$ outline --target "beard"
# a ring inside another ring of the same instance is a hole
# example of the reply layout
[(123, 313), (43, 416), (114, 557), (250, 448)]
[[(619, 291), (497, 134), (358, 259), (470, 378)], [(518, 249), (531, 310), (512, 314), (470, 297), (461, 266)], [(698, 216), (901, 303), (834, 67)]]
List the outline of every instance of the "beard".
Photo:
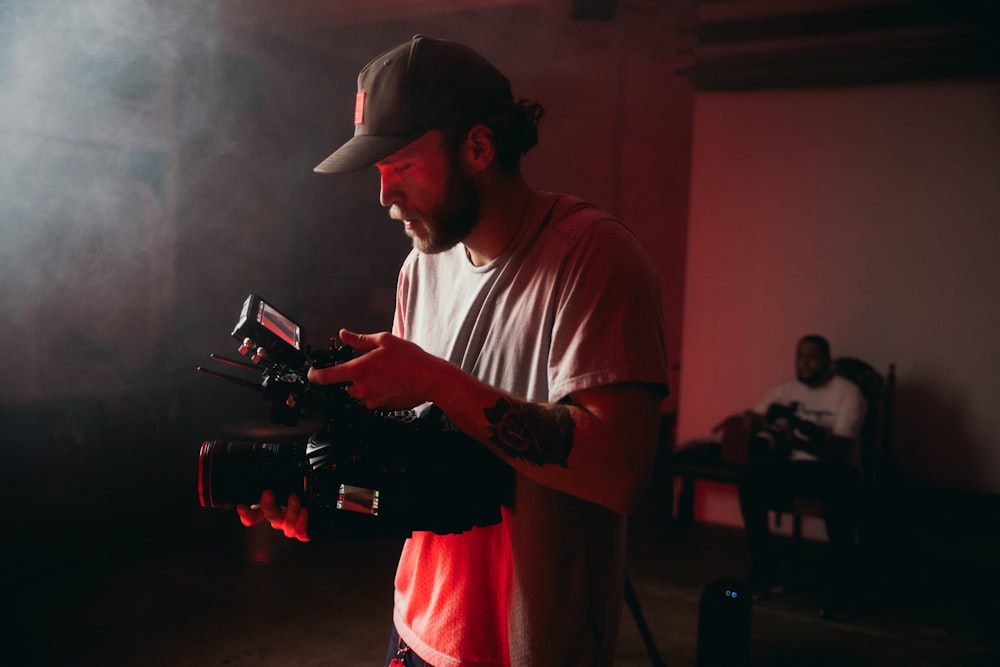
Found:
[(428, 211), (423, 221), (424, 236), (418, 235), (415, 230), (409, 229), (405, 232), (411, 238), (414, 249), (427, 254), (434, 254), (449, 250), (468, 236), (477, 224), (481, 205), (481, 196), (468, 176), (461, 170), (456, 155), (451, 155), (449, 173), (441, 204)]
[(808, 372), (797, 372), (796, 375), (799, 382), (811, 387), (817, 387), (823, 385), (833, 374), (831, 369), (827, 367)]

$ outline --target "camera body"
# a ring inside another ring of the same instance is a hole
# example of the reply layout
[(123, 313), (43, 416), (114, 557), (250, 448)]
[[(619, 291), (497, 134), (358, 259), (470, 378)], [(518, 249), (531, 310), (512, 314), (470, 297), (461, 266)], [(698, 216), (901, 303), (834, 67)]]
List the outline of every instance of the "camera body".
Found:
[(477, 442), (453, 428), (438, 408), (428, 405), (420, 414), (413, 410), (387, 412), (368, 409), (350, 398), (342, 386), (311, 384), (307, 378), (309, 368), (334, 365), (352, 359), (356, 353), (344, 345), (313, 353), (306, 344), (304, 328), (257, 295), (249, 294), (232, 334), (240, 343), (239, 351), (253, 363), (213, 358), (259, 376), (256, 382), (200, 368), (199, 372), (259, 391), (271, 404), (270, 420), (294, 427), (302, 418), (318, 416), (322, 425), (307, 441), (203, 441), (199, 455), (198, 492), (202, 507), (226, 508), (258, 502), (263, 490), (272, 490), (282, 505), (290, 495), (297, 495), (310, 512), (309, 537), (407, 537), (414, 531), (429, 531), (441, 534), (456, 533), (500, 522), (500, 507), (510, 498), (514, 471)]
[(820, 426), (799, 416), (800, 403), (792, 402), (788, 404), (772, 403), (768, 406), (765, 417), (765, 426), (753, 436), (757, 439), (768, 443), (770, 448), (784, 455), (788, 455), (795, 449), (815, 455), (826, 438), (825, 433)]
[(783, 422), (785, 427), (793, 426), (798, 423), (797, 414), (799, 405), (796, 401), (786, 405), (777, 402), (769, 404), (765, 417), (766, 424), (770, 427), (778, 427)]

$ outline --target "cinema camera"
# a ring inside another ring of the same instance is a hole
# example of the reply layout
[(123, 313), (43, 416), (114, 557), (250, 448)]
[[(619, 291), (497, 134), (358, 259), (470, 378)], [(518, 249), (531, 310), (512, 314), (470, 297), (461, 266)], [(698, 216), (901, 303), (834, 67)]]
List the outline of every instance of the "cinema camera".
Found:
[(329, 351), (313, 351), (306, 345), (304, 328), (256, 294), (249, 294), (232, 336), (241, 342), (238, 350), (253, 363), (211, 355), (212, 359), (255, 375), (255, 381), (199, 367), (197, 372), (255, 390), (271, 403), (270, 420), (293, 427), (306, 418), (318, 417), (322, 425), (306, 442), (205, 440), (201, 445), (198, 468), (198, 493), (202, 507), (227, 508), (258, 503), (263, 490), (273, 490), (280, 505), (295, 493), (310, 510), (309, 537), (407, 537), (414, 531), (429, 531), (441, 534), (457, 533), (500, 522), (500, 506), (510, 495), (514, 472), (483, 446), (451, 427), (446, 417), (433, 405), (419, 415), (413, 410), (387, 412), (368, 409), (348, 396), (343, 385), (316, 385), (307, 381), (308, 370), (342, 363), (356, 357), (354, 349), (331, 342)]

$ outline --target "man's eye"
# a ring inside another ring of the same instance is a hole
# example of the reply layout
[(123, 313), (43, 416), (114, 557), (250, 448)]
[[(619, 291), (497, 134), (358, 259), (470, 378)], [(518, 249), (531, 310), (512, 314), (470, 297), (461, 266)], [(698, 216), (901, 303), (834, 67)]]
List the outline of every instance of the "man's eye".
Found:
[(403, 173), (411, 167), (411, 163), (394, 163), (390, 164), (382, 164), (376, 165), (381, 174), (390, 173), (394, 175), (398, 175)]

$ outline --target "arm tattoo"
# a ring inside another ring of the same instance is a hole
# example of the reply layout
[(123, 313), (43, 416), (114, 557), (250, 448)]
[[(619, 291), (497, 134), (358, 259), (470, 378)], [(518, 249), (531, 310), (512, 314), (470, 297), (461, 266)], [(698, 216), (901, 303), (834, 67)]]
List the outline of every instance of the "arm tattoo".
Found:
[(490, 441), (511, 457), (519, 458), (536, 465), (555, 463), (565, 468), (573, 445), (573, 433), (575, 425), (568, 408), (562, 405), (557, 405), (547, 408), (534, 404), (500, 398), (493, 407), (484, 409), (484, 413), (489, 423)]

